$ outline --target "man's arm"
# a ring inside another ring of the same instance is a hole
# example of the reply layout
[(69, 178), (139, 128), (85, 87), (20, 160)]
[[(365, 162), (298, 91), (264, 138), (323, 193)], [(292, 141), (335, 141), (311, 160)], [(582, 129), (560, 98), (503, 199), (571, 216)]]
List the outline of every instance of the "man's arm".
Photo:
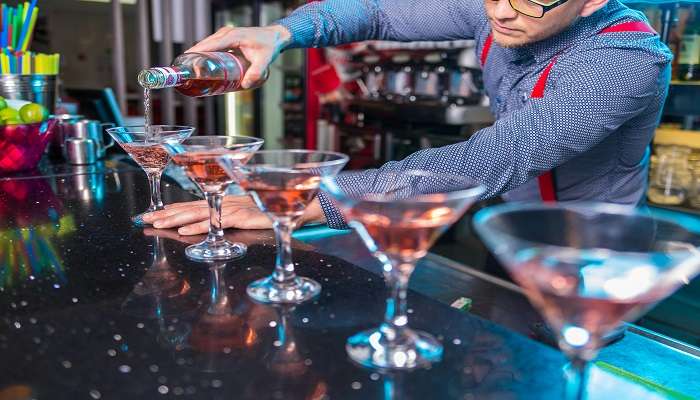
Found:
[(324, 0), (310, 3), (297, 9), (289, 16), (277, 22), (288, 29), (291, 34), (291, 43), (286, 47), (319, 47), (335, 45), (365, 40), (387, 40), (406, 41), (429, 40), (453, 40), (474, 38), (488, 24), (481, 0)]
[[(418, 169), (466, 176), (484, 184), (488, 188), (483, 198), (494, 197), (518, 186), (594, 147), (627, 121), (643, 112), (659, 112), (648, 108), (659, 96), (663, 96), (669, 76), (668, 59), (653, 56), (641, 63), (621, 65), (618, 61), (606, 55), (604, 51), (592, 51), (576, 63), (568, 63), (566, 72), (556, 79), (556, 85), (549, 85), (543, 99), (530, 99), (523, 108), (497, 120), (495, 124), (478, 132), (465, 142), (443, 147), (419, 151), (400, 161), (387, 163), (378, 170), (367, 170), (360, 174), (354, 173), (339, 176), (339, 183), (345, 191), (361, 193), (372, 183), (380, 184), (375, 177), (377, 171), (396, 171)], [(345, 225), (341, 216), (324, 195), (319, 198), (330, 227), (341, 228)]]

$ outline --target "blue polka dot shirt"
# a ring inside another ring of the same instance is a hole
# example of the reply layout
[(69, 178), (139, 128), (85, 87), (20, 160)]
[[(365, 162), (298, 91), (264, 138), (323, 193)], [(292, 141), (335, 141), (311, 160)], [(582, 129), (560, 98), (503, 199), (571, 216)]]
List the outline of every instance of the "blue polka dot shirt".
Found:
[[(464, 175), (482, 183), (487, 187), (483, 199), (500, 195), (511, 201), (539, 200), (540, 196), (536, 178), (545, 171), (554, 170), (556, 193), (559, 201), (591, 200), (635, 205), (643, 199), (646, 186), (650, 143), (659, 120), (669, 85), (672, 54), (656, 35), (641, 32), (597, 33), (606, 27), (628, 21), (647, 21), (644, 15), (623, 5), (617, 0), (612, 1), (589, 17), (579, 19), (557, 36), (520, 48), (503, 48), (494, 42), (484, 67), (484, 84), (497, 122), (460, 143), (419, 151), (402, 160), (389, 162), (378, 169), (339, 176), (339, 185), (352, 193), (369, 185), (377, 171), (418, 169)], [(479, 56), (491, 31), (482, 2), (477, 0), (326, 0), (305, 5), (278, 22), (292, 32), (292, 47), (319, 47), (371, 39), (403, 41), (476, 39)], [(549, 76), (543, 98), (529, 98), (538, 77), (556, 54), (558, 59)], [(343, 217), (324, 194), (320, 199), (330, 227), (346, 227)]]

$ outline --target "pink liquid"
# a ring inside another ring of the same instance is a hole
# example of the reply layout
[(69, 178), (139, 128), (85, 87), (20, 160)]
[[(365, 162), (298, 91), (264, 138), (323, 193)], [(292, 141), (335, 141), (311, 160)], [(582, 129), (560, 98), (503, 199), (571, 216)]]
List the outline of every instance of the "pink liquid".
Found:
[(282, 217), (296, 217), (301, 216), (308, 205), (317, 194), (320, 182), (320, 178), (316, 175), (310, 174), (291, 174), (280, 172), (269, 172), (247, 177), (241, 180), (240, 185), (247, 191), (251, 191), (255, 193), (264, 211)]
[[(197, 183), (204, 192), (215, 193), (223, 192), (232, 180), (226, 172), (217, 161), (217, 157), (226, 154), (231, 154), (230, 151), (223, 150), (219, 151), (213, 151), (191, 152), (179, 154), (173, 156), (173, 161), (184, 169), (190, 179)], [(241, 163), (247, 162), (253, 153), (236, 153), (234, 156), (240, 157)]]
[(159, 144), (139, 144), (127, 143), (122, 145), (123, 149), (148, 173), (157, 173), (164, 170), (170, 160), (170, 157), (166, 150)]
[[(624, 320), (634, 319), (664, 297), (668, 290), (663, 288), (654, 288), (634, 297), (618, 299), (610, 296), (605, 296), (605, 287), (610, 285), (611, 279), (597, 281), (593, 279), (589, 279), (584, 282), (581, 276), (575, 276), (571, 274), (563, 274), (534, 262), (529, 264), (519, 266), (517, 270), (513, 271), (515, 280), (522, 286), (530, 300), (538, 307), (555, 330), (561, 330), (566, 324), (582, 328), (589, 332), (593, 339), (588, 347), (594, 348), (598, 346), (598, 339), (615, 328)], [(634, 281), (625, 284), (635, 286)], [(595, 297), (590, 293), (600, 293)], [(621, 283), (623, 278), (618, 278)]]
[(350, 211), (350, 218), (361, 222), (380, 250), (388, 255), (405, 260), (414, 260), (423, 257), (441, 234), (459, 217), (452, 209), (445, 207), (435, 207), (418, 215), (406, 215), (402, 218), (391, 219), (377, 212), (364, 208), (361, 204)]

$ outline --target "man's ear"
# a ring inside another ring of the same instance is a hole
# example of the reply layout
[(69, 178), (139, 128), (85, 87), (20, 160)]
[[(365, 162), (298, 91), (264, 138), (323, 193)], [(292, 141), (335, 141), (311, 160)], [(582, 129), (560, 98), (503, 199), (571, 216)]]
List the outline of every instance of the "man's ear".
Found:
[(588, 17), (608, 3), (608, 0), (585, 0), (584, 5), (579, 14), (579, 16), (584, 17)]

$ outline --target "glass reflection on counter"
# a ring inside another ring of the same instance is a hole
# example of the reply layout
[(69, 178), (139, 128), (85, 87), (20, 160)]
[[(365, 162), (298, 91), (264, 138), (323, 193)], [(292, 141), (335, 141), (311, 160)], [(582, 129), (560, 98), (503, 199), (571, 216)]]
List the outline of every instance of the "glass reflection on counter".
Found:
[(62, 177), (57, 177), (52, 183), (55, 191), (62, 194), (64, 198), (71, 200), (78, 200), (87, 205), (94, 203), (99, 206), (103, 205), (107, 193), (112, 193), (121, 192), (122, 188), (122, 183), (119, 173), (107, 166), (103, 162), (99, 162), (93, 165), (78, 165), (70, 167), (70, 174)]
[(74, 218), (69, 214), (63, 215), (63, 206), (45, 179), (36, 178), (34, 179), (0, 180), (0, 288), (9, 288), (29, 279), (49, 278), (60, 284), (66, 284), (66, 277), (63, 262), (54, 247), (53, 240), (74, 232), (76, 228)]
[(239, 296), (228, 292), (224, 276), (226, 263), (211, 265), (210, 270), (210, 290), (208, 294), (209, 302), (201, 313), (195, 318), (190, 336), (187, 341), (194, 365), (199, 370), (205, 372), (217, 372), (224, 371), (234, 368), (238, 363), (237, 355), (242, 350), (251, 349), (259, 344), (258, 326), (253, 325), (254, 318), (251, 314), (257, 311), (255, 306)]
[(168, 260), (163, 238), (159, 231), (151, 229), (146, 229), (143, 234), (153, 239), (153, 252), (151, 264), (145, 274), (134, 287), (122, 304), (122, 312), (129, 315), (138, 316), (153, 319), (161, 319), (167, 317), (180, 315), (194, 311), (197, 307), (196, 300), (190, 295), (191, 287), (190, 282), (173, 269)]

